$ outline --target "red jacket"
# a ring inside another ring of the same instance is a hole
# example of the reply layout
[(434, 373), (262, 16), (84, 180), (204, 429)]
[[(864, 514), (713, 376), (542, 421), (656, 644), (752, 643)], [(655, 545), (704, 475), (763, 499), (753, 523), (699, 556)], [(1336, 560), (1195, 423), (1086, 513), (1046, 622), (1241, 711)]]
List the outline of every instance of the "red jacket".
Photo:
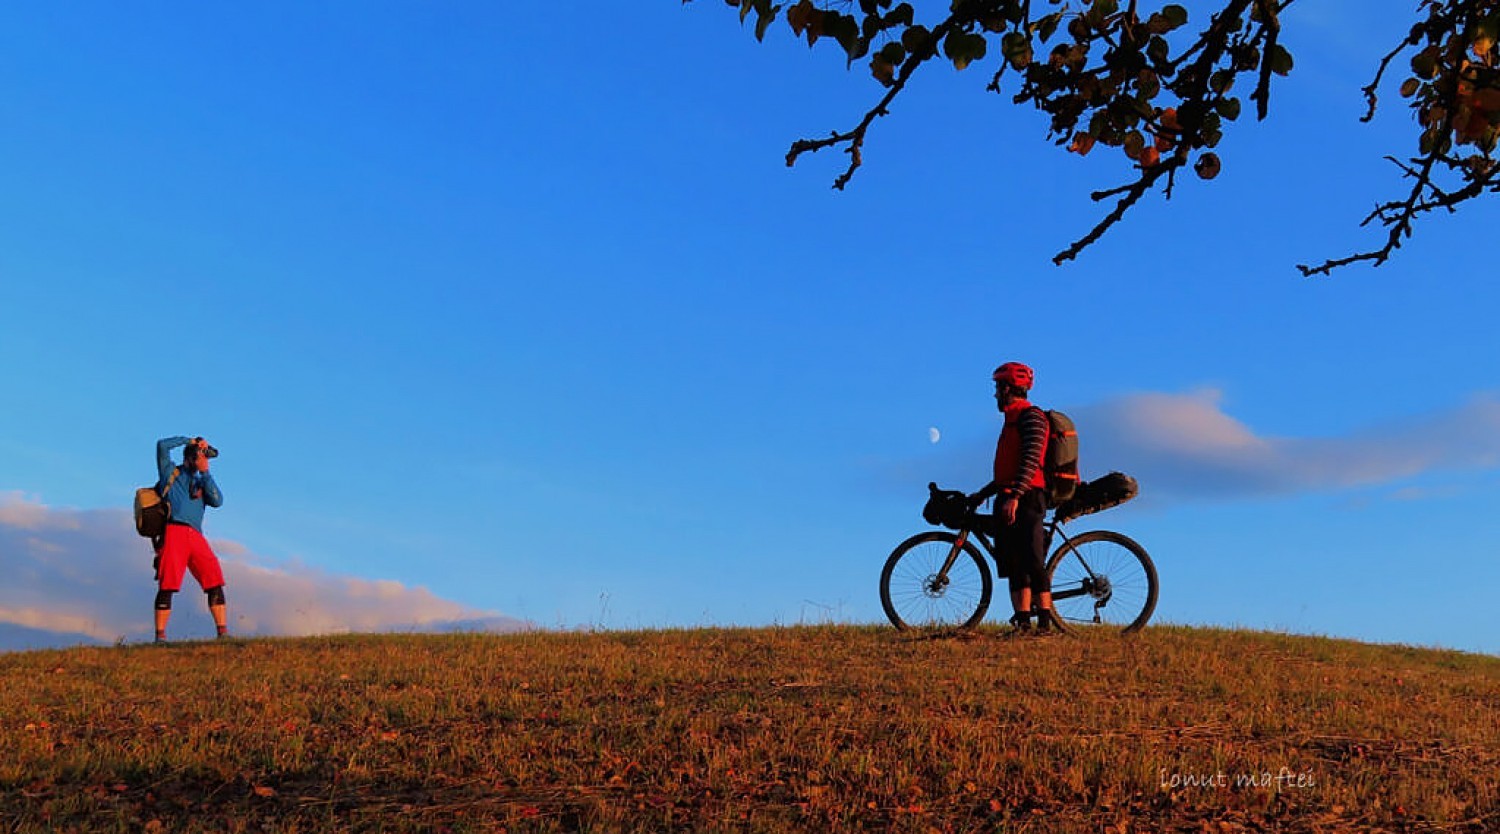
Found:
[(1046, 483), (1043, 467), (1049, 431), (1049, 422), (1044, 412), (1022, 398), (1011, 404), (1005, 411), (1005, 421), (997, 443), (993, 472), (993, 488), (1003, 493), (1019, 494), (1030, 488), (1044, 488)]

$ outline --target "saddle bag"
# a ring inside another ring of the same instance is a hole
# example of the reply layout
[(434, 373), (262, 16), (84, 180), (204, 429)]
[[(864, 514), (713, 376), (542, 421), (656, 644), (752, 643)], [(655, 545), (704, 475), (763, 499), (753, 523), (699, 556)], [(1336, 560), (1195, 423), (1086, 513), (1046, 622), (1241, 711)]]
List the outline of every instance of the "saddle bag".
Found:
[(1060, 523), (1122, 504), (1136, 497), (1139, 492), (1138, 482), (1132, 477), (1120, 472), (1113, 472), (1092, 481), (1081, 483), (1077, 488), (1072, 498), (1058, 505), (1055, 512), (1055, 520)]

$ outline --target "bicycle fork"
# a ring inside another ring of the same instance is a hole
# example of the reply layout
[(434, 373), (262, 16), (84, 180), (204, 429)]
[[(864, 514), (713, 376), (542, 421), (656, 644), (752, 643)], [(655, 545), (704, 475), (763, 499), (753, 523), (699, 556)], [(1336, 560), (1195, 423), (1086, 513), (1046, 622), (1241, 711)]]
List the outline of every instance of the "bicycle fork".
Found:
[(967, 542), (969, 531), (961, 531), (956, 539), (940, 569), (930, 580), (929, 592), (939, 593), (945, 588), (949, 581), (948, 574), (957, 560)]

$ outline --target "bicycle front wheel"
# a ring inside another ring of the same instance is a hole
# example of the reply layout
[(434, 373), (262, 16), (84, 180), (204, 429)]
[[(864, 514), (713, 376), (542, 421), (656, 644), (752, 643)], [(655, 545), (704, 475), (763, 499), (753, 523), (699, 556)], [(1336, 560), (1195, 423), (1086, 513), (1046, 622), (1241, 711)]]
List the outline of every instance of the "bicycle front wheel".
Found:
[(1144, 626), (1154, 611), (1158, 596), (1158, 579), (1154, 565), (1143, 547), (1124, 535), (1107, 531), (1090, 531), (1068, 540), (1054, 552), (1048, 563), (1054, 609), (1068, 627), (1090, 625), (1119, 629), (1123, 633), (1135, 632)]
[(886, 561), (880, 580), (880, 596), (886, 615), (898, 629), (972, 628), (982, 620), (988, 608), (993, 590), (992, 576), (978, 549), (966, 539), (945, 575), (939, 573), (957, 545), (958, 538), (954, 533), (933, 531), (916, 535), (899, 544)]

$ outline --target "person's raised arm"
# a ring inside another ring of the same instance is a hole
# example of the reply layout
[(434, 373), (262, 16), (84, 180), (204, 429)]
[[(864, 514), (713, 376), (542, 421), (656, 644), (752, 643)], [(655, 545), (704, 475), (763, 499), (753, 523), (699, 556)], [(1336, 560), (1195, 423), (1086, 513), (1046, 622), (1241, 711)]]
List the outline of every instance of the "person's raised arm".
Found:
[(165, 483), (168, 479), (174, 466), (172, 462), (170, 453), (172, 449), (185, 445), (189, 442), (190, 438), (181, 436), (160, 439), (156, 445), (157, 463), (159, 475), (159, 484)]

